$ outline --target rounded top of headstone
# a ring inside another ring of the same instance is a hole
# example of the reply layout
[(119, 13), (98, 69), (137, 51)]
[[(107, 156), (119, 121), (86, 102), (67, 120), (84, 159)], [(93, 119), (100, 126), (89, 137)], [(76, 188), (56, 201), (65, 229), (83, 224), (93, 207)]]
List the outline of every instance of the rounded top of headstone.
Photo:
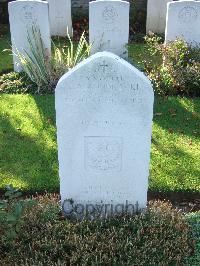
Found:
[(47, 1), (37, 0), (19, 0), (17, 1), (12, 1), (7, 4), (9, 5), (13, 5), (24, 4), (22, 3), (27, 4), (35, 4), (40, 3), (49, 5), (48, 4), (48, 2)]
[(120, 3), (128, 5), (129, 5), (131, 4), (127, 1), (123, 0), (95, 0), (97, 1), (94, 0), (89, 3), (90, 5), (93, 4), (97, 4), (101, 2), (104, 4), (109, 4), (110, 2), (110, 4), (119, 2)]
[(179, 0), (181, 1), (176, 1), (168, 2), (167, 5), (169, 6), (178, 5), (176, 4), (181, 5), (185, 5), (189, 4), (187, 5), (195, 4), (199, 4), (200, 2), (199, 0)]
[(133, 72), (133, 75), (135, 75), (139, 78), (146, 84), (152, 87), (150, 80), (145, 76), (145, 74), (129, 63), (123, 59), (116, 55), (110, 52), (105, 51), (103, 52), (99, 52), (95, 54), (84, 60), (80, 63), (70, 70), (65, 74), (61, 77), (57, 85), (56, 89), (60, 89), (59, 88), (62, 82), (69, 78), (71, 76), (76, 72), (90, 64), (101, 61), (104, 61), (105, 63), (110, 62), (116, 65), (120, 64), (123, 68), (128, 68), (126, 69)]

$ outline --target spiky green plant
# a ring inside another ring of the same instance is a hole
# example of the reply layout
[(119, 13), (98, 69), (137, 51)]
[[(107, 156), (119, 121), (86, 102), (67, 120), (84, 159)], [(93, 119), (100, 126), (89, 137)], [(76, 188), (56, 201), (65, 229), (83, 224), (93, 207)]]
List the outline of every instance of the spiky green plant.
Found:
[(67, 65), (68, 69), (71, 68), (72, 68), (77, 64), (79, 63), (84, 59), (90, 55), (91, 45), (87, 43), (86, 39), (83, 31), (83, 33), (79, 41), (77, 48), (75, 49), (74, 45), (69, 35), (69, 38), (68, 36), (70, 43), (70, 48), (67, 49)]
[(52, 60), (53, 58), (53, 65), (55, 73), (58, 77), (62, 75), (86, 58), (90, 55), (91, 47), (91, 46), (87, 41), (85, 37), (85, 32), (83, 32), (78, 43), (79, 44), (74, 44), (69, 34), (68, 35), (68, 45), (66, 46), (61, 47), (61, 45), (57, 46), (54, 43), (54, 48), (53, 55)]
[(16, 55), (18, 59), (23, 70), (34, 83), (37, 84), (38, 90), (37, 92), (40, 93), (49, 92), (53, 90), (61, 76), (65, 73), (90, 55), (91, 45), (86, 41), (84, 31), (79, 41), (77, 46), (73, 42), (70, 36), (68, 34), (68, 39), (67, 46), (56, 46), (53, 42), (53, 53), (52, 57), (46, 54), (46, 51), (42, 40), (40, 30), (34, 26), (29, 30), (28, 35), (29, 51), (25, 51), (21, 52), (16, 49)]
[(47, 54), (42, 39), (40, 31), (36, 26), (32, 26), (32, 28), (31, 29), (27, 31), (27, 38), (29, 46), (29, 51), (25, 50), (24, 49), (21, 53), (17, 48), (16, 51), (16, 55), (18, 59), (23, 70), (33, 82), (37, 84), (39, 94), (42, 90), (47, 89), (47, 90), (51, 88), (52, 78), (52, 74), (51, 76), (52, 69), (50, 55)]

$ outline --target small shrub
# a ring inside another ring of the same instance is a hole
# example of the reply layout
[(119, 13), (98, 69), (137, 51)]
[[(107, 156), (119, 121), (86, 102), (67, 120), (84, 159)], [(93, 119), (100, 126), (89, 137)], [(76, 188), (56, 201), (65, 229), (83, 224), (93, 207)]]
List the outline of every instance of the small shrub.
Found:
[(25, 221), (22, 227), (15, 242), (10, 247), (4, 242), (0, 242), (0, 249), (4, 251), (0, 253), (0, 258), (1, 264), (14, 265), (181, 265), (190, 251), (188, 235), (189, 229), (188, 225), (181, 213), (173, 208), (169, 203), (165, 203), (158, 201), (150, 203), (146, 212), (132, 216), (123, 215), (106, 219), (85, 220), (76, 222), (65, 220), (59, 213), (59, 206), (58, 199), (51, 195), (38, 198), (38, 204), (31, 210), (26, 210)]
[(33, 83), (25, 73), (21, 73), (11, 72), (7, 74), (0, 75), (0, 93), (19, 94), (29, 93), (34, 94), (37, 90), (37, 85)]
[[(192, 47), (182, 40), (178, 39), (173, 42), (166, 44), (161, 44), (161, 39), (153, 34), (145, 38), (148, 45), (148, 49), (153, 59), (150, 62), (143, 62), (145, 66), (145, 70), (150, 78), (153, 82), (157, 93), (163, 95), (177, 95), (196, 96), (200, 96), (200, 47)], [(161, 55), (162, 61), (157, 64), (153, 63), (154, 60), (157, 55)]]

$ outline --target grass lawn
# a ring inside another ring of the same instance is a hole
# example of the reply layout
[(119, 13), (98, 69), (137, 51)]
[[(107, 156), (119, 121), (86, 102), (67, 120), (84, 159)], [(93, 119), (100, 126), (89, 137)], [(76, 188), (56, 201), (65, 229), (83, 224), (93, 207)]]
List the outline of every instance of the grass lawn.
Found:
[[(54, 103), (54, 96), (8, 95), (5, 94), (0, 96), (0, 169), (0, 188), (11, 183), (26, 190), (45, 190), (53, 191), (58, 190), (59, 186), (57, 154)], [(200, 152), (199, 148), (200, 142), (200, 112), (200, 99), (191, 99), (171, 97), (167, 99), (158, 98), (155, 104), (151, 161), (149, 189), (152, 191), (190, 191), (200, 192)]]
[(13, 68), (12, 59), (11, 52), (9, 51), (2, 51), (5, 49), (11, 49), (10, 41), (10, 37), (7, 35), (2, 38), (0, 36), (0, 73), (5, 71), (8, 70), (12, 70)]
[[(28, 190), (49, 190), (53, 191), (58, 190), (59, 186), (55, 123), (54, 96), (9, 95), (0, 95), (0, 155), (0, 188), (10, 183)], [(200, 142), (200, 130), (199, 126), (200, 118), (200, 99), (191, 99), (170, 97), (166, 100), (159, 98), (155, 104), (155, 112), (153, 130), (152, 148), (149, 189), (152, 191), (200, 191), (200, 153), (198, 149)], [(10, 48), (10, 37), (5, 27), (3, 33), (3, 37), (0, 38), (0, 73), (12, 69), (12, 56), (7, 52), (2, 52), (2, 50)], [(131, 44), (129, 47), (129, 56), (135, 65), (142, 67), (142, 60), (148, 60), (149, 55), (145, 44)], [(59, 41), (55, 39), (54, 41), (57, 45)], [(60, 44), (64, 44), (63, 39)]]

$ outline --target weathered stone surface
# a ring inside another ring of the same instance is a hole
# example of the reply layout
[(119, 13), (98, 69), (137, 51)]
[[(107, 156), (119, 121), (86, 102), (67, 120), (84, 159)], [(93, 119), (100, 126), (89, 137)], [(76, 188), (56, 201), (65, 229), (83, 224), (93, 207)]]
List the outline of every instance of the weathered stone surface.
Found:
[(173, 41), (178, 38), (182, 38), (183, 39), (188, 43), (194, 45), (192, 46), (200, 45), (200, 1), (178, 1), (180, 2), (176, 2), (170, 3), (168, 4), (167, 15), (166, 29), (165, 36), (165, 42)]
[(46, 57), (50, 57), (51, 53), (51, 42), (50, 37), (49, 22), (48, 3), (44, 1), (30, 1), (32, 0), (26, 1), (21, 0), (19, 1), (14, 1), (9, 3), (9, 16), (11, 36), (13, 54), (14, 70), (20, 72), (22, 69), (16, 56), (17, 50), (25, 55), (25, 51), (30, 54), (30, 46), (28, 40), (28, 35), (33, 41), (32, 31), (33, 27), (39, 31), (41, 36), (46, 55)]
[(78, 65), (62, 77), (57, 86), (55, 94), (59, 167), (61, 200), (63, 204), (68, 199), (72, 199), (75, 204), (107, 204), (113, 204), (113, 205), (130, 203), (135, 205), (138, 201), (139, 208), (143, 208), (146, 206), (147, 198), (151, 137), (151, 131), (153, 112), (153, 91), (151, 83), (144, 74), (128, 63), (114, 54), (107, 52), (101, 52), (92, 56)]
[(165, 33), (166, 19), (167, 7), (167, 3), (172, 1), (174, 0), (148, 0), (147, 9), (147, 14), (146, 29), (146, 33), (152, 32), (160, 34), (164, 34)]
[(47, 0), (49, 4), (49, 8), (50, 26), (50, 31), (52, 36), (67, 36), (67, 31), (70, 35), (71, 36), (72, 34), (72, 28), (71, 9), (71, 0)]
[(114, 0), (110, 1), (104, 0), (94, 1), (90, 2), (89, 8), (89, 33), (90, 43), (93, 45), (91, 50), (92, 54), (102, 51), (108, 51), (118, 55), (119, 56), (124, 58), (128, 57), (127, 49), (126, 45), (128, 44), (129, 32), (129, 3), (125, 1)]

